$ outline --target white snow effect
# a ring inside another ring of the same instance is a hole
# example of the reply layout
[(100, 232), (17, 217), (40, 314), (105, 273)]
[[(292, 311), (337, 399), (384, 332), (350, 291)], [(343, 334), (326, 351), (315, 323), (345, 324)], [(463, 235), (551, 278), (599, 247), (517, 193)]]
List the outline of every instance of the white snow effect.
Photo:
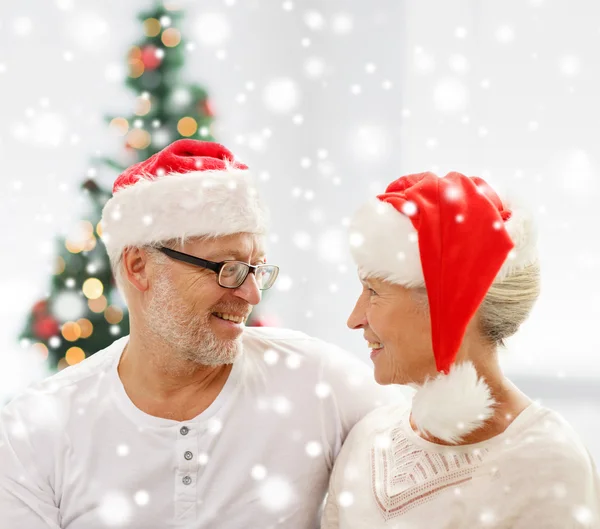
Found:
[(30, 113), (28, 117), (30, 121), (29, 125), (19, 122), (14, 124), (12, 128), (13, 137), (21, 141), (32, 142), (43, 147), (58, 147), (63, 141), (67, 131), (67, 126), (64, 117), (56, 113), (48, 112), (44, 112), (38, 115)]
[(449, 65), (452, 70), (457, 73), (463, 74), (468, 72), (470, 67), (468, 59), (464, 55), (460, 54), (453, 54), (449, 59)]
[(435, 108), (439, 111), (445, 114), (453, 114), (463, 112), (466, 108), (468, 104), (469, 98), (468, 90), (465, 84), (460, 80), (453, 77), (442, 79), (435, 87), (433, 93)]
[(66, 418), (65, 411), (60, 405), (58, 401), (55, 397), (40, 393), (36, 394), (34, 398), (30, 400), (24, 415), (26, 424), (28, 429), (47, 428), (60, 428)]
[(308, 77), (314, 79), (318, 79), (324, 74), (326, 67), (324, 59), (320, 57), (309, 57), (304, 64), (304, 70)]
[(502, 44), (507, 44), (513, 41), (515, 37), (515, 33), (513, 28), (507, 25), (503, 25), (496, 29), (495, 35), (496, 39)]
[(330, 385), (325, 382), (321, 382), (316, 385), (315, 390), (316, 395), (321, 399), (325, 398), (331, 394), (331, 389)]
[(118, 445), (116, 450), (118, 455), (121, 457), (123, 457), (127, 456), (130, 452), (130, 448), (128, 445), (124, 444), (119, 444), (121, 445)]
[(251, 474), (252, 478), (258, 481), (260, 481), (264, 479), (267, 475), (267, 471), (266, 469), (263, 465), (257, 464), (251, 469)]
[(581, 60), (579, 57), (572, 55), (565, 55), (560, 58), (559, 63), (560, 72), (564, 75), (568, 77), (572, 77), (577, 75), (581, 73), (582, 65)]
[(20, 16), (15, 18), (13, 22), (13, 29), (14, 33), (18, 36), (26, 36), (30, 35), (33, 29), (33, 24), (30, 18), (24, 16)]
[(152, 132), (151, 140), (153, 145), (159, 148), (163, 148), (171, 142), (173, 138), (171, 133), (167, 128), (163, 128)]
[(401, 209), (404, 214), (410, 217), (416, 214), (418, 210), (417, 206), (414, 202), (410, 201), (406, 201), (403, 205)]
[(362, 233), (358, 232), (352, 232), (349, 237), (349, 242), (350, 246), (355, 247), (359, 247), (363, 245), (364, 243), (364, 236)]
[(295, 494), (291, 484), (284, 478), (278, 476), (274, 476), (266, 479), (259, 489), (259, 494), (264, 507), (271, 511), (280, 511), (285, 509), (291, 504), (295, 497)]
[(192, 102), (192, 96), (188, 88), (182, 87), (177, 87), (170, 95), (168, 104), (170, 108), (175, 110), (180, 109), (188, 105)]
[(390, 144), (388, 131), (383, 127), (375, 125), (364, 125), (359, 127), (352, 132), (350, 147), (356, 159), (362, 162), (380, 162), (386, 159), (389, 154), (389, 144)]
[(217, 418), (211, 418), (208, 422), (207, 428), (208, 432), (214, 435), (219, 433), (222, 429), (223, 425), (221, 420)]
[(112, 527), (126, 526), (130, 522), (133, 512), (132, 506), (130, 502), (123, 493), (116, 491), (111, 491), (104, 496), (100, 502), (98, 510), (98, 515), (105, 524)]
[(594, 520), (594, 516), (590, 508), (586, 506), (578, 506), (574, 508), (573, 513), (574, 518), (581, 524), (585, 526), (589, 526)]
[(275, 412), (281, 415), (288, 415), (292, 409), (292, 405), (289, 399), (284, 396), (278, 396), (273, 399), (272, 403), (272, 407)]
[(135, 493), (134, 498), (135, 503), (140, 506), (144, 506), (148, 504), (150, 500), (150, 497), (148, 492), (144, 490), (140, 490)]
[(53, 336), (48, 340), (48, 344), (51, 348), (55, 348), (59, 347), (62, 342), (60, 338), (57, 336)]
[(51, 312), (59, 321), (71, 321), (76, 320), (84, 316), (86, 312), (86, 301), (82, 296), (72, 291), (67, 291), (58, 293), (51, 302)]
[(306, 12), (304, 16), (304, 20), (309, 29), (316, 31), (323, 29), (325, 25), (325, 20), (322, 14), (315, 10), (311, 10)]
[(462, 39), (466, 38), (467, 34), (467, 32), (466, 28), (462, 27), (458, 27), (455, 29), (455, 33), (454, 33), (456, 38)]
[(332, 228), (323, 232), (319, 237), (317, 244), (317, 254), (320, 260), (328, 263), (337, 264), (341, 263), (346, 258), (347, 246), (347, 234), (342, 230), (338, 228)]
[(286, 363), (287, 367), (291, 369), (295, 369), (299, 368), (302, 362), (300, 355), (294, 353), (289, 355), (286, 359)]
[(264, 360), (266, 364), (270, 365), (274, 365), (278, 362), (279, 358), (279, 353), (276, 351), (272, 349), (268, 349), (264, 354)]
[(194, 27), (194, 33), (197, 40), (207, 46), (221, 46), (227, 42), (231, 36), (231, 26), (227, 16), (221, 13), (216, 12), (201, 14), (196, 20)]
[(275, 286), (279, 291), (283, 292), (288, 291), (292, 288), (293, 284), (293, 281), (291, 277), (287, 275), (280, 275), (277, 280), (275, 284)]
[(64, 10), (68, 10), (72, 8), (74, 4), (74, 0), (56, 0), (56, 4), (59, 9)]
[(338, 496), (338, 501), (341, 507), (347, 507), (353, 504), (354, 502), (354, 497), (352, 493), (348, 491), (342, 491)]
[(414, 51), (413, 61), (414, 65), (418, 72), (425, 74), (432, 73), (435, 69), (435, 60), (432, 54), (428, 53), (421, 46), (417, 46)]
[(284, 77), (271, 80), (264, 89), (263, 94), (263, 101), (266, 107), (272, 112), (280, 114), (285, 114), (289, 113), (298, 106), (300, 95), (299, 89), (297, 83), (291, 78)]
[(308, 456), (314, 458), (315, 458), (321, 455), (323, 451), (321, 443), (317, 441), (311, 441), (306, 444), (305, 450)]
[(80, 49), (87, 51), (98, 51), (105, 47), (109, 42), (110, 34), (109, 25), (105, 19), (97, 13), (89, 11), (78, 13), (68, 21), (67, 31), (69, 35), (73, 40), (75, 45)]
[(585, 196), (594, 192), (598, 186), (598, 174), (587, 151), (580, 148), (572, 148), (557, 154), (551, 166), (551, 171), (555, 172), (555, 177), (558, 182), (559, 186), (573, 196)]
[(497, 519), (495, 514), (492, 510), (488, 509), (486, 509), (481, 513), (479, 518), (481, 523), (485, 526), (494, 526), (496, 523)]
[(338, 35), (342, 35), (350, 33), (353, 30), (354, 24), (353, 16), (348, 13), (343, 12), (333, 15), (331, 24), (333, 32)]
[(293, 242), (296, 247), (302, 250), (307, 250), (311, 247), (312, 241), (310, 234), (304, 231), (299, 231), (294, 234), (293, 238)]

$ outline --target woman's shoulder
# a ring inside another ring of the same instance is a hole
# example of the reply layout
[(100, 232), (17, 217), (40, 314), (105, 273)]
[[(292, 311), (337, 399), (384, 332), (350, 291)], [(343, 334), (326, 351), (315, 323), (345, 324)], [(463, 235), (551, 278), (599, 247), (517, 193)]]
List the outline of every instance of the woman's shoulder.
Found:
[(370, 439), (374, 436), (390, 430), (401, 425), (405, 414), (409, 413), (410, 407), (410, 402), (394, 402), (394, 403), (378, 407), (366, 415), (354, 426), (349, 435), (346, 442), (350, 444), (357, 441)]
[(534, 403), (530, 419), (519, 429), (505, 439), (505, 444), (504, 456), (516, 466), (536, 467), (536, 475), (546, 480), (556, 476), (563, 480), (570, 475), (577, 479), (582, 478), (586, 475), (595, 478), (596, 471), (594, 463), (583, 441), (563, 416), (557, 412)]

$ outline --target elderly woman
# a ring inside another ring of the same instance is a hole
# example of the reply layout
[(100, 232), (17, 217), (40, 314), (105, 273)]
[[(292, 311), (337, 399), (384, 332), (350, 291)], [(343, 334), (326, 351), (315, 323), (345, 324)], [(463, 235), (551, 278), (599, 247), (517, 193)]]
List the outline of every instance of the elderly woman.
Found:
[(456, 529), (463, 528), (560, 529), (600, 527), (600, 486), (594, 463), (576, 434), (558, 414), (530, 400), (501, 373), (496, 350), (514, 333), (528, 316), (539, 294), (539, 273), (533, 225), (528, 214), (502, 200), (484, 180), (452, 172), (442, 179), (431, 173), (404, 176), (388, 186), (386, 192), (364, 206), (353, 218), (351, 244), (363, 290), (348, 321), (349, 328), (361, 330), (370, 349), (377, 382), (381, 384), (409, 384), (417, 389), (410, 409), (391, 405), (371, 412), (353, 429), (334, 468), (321, 529)]

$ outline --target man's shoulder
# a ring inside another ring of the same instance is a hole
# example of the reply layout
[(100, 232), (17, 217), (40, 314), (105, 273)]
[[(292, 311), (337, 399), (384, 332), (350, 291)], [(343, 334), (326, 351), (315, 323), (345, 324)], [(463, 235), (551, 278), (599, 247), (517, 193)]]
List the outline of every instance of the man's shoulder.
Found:
[(292, 379), (313, 387), (317, 384), (317, 395), (337, 394), (340, 399), (339, 405), (362, 410), (360, 417), (375, 406), (396, 401), (405, 402), (405, 393), (397, 387), (381, 386), (374, 380), (373, 370), (357, 356), (334, 344), (298, 331), (283, 328), (251, 327), (245, 331), (244, 344), (245, 353), (256, 363), (266, 364), (277, 377), (287, 380), (291, 383)]
[(303, 358), (318, 361), (327, 360), (331, 362), (339, 361), (358, 362), (366, 368), (366, 364), (362, 362), (354, 355), (334, 344), (313, 336), (308, 335), (303, 332), (286, 328), (270, 327), (250, 327), (244, 331), (243, 341), (245, 349), (255, 353), (263, 354), (267, 351), (272, 351), (298, 355)]
[[(108, 347), (100, 351), (77, 364), (66, 368), (60, 372), (34, 383), (12, 399), (2, 410), (2, 414), (6, 417), (14, 414), (19, 415), (24, 413), (29, 414), (35, 409), (50, 411), (59, 404), (63, 405), (65, 400), (71, 400), (75, 395), (85, 392), (93, 391), (96, 385), (94, 382), (102, 379), (108, 372), (116, 355), (120, 351), (120, 346), (126, 342), (127, 336), (116, 341)], [(34, 414), (40, 415), (39, 411)]]
[[(351, 437), (357, 439), (366, 439), (378, 434), (389, 434), (390, 430), (401, 426), (403, 418), (410, 408), (410, 400), (407, 398), (404, 399), (398, 398), (387, 404), (377, 407), (364, 416), (354, 427), (351, 433)], [(406, 393), (402, 393), (402, 397), (406, 397)]]
[(288, 367), (287, 371), (292, 375), (295, 371), (300, 376), (306, 376), (308, 371), (313, 372), (323, 378), (348, 378), (350, 382), (366, 380), (374, 384), (372, 370), (355, 355), (334, 344), (292, 329), (263, 327), (257, 328), (250, 327), (245, 332), (243, 340), (245, 353), (255, 361), (273, 366)]

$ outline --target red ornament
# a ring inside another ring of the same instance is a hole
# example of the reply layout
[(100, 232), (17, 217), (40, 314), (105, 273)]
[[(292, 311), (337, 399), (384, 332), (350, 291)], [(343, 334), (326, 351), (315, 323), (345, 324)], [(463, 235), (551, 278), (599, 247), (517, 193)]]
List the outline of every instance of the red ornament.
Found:
[(162, 59), (157, 54), (158, 50), (155, 46), (149, 45), (142, 48), (141, 53), (141, 60), (144, 66), (145, 70), (151, 71), (154, 70), (160, 66)]
[(202, 110), (205, 115), (211, 118), (215, 116), (215, 114), (213, 106), (211, 101), (207, 99), (205, 99), (202, 104)]
[(47, 314), (47, 300), (44, 299), (39, 301), (35, 303), (32, 309), (33, 314), (38, 318), (42, 316)]
[(33, 325), (33, 329), (36, 336), (42, 340), (46, 340), (53, 336), (57, 335), (59, 332), (59, 325), (57, 321), (53, 318), (49, 316), (45, 316), (37, 320)]

